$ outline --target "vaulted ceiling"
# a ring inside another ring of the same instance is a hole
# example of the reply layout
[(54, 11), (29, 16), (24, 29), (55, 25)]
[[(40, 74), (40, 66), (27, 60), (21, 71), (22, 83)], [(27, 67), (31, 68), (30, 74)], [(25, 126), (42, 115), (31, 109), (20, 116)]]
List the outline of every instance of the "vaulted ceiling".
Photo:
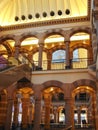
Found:
[(88, 14), (88, 1), (91, 1), (89, 0), (0, 0), (0, 25), (2, 26), (16, 24), (31, 22), (43, 21), (56, 19), (67, 18), (78, 17), (87, 16)]

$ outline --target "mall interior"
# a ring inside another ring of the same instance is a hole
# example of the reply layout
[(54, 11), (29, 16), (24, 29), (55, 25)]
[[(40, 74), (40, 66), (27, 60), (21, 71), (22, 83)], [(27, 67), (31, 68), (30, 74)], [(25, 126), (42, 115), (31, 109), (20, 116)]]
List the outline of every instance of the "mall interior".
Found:
[(88, 130), (98, 130), (98, 0), (0, 0), (0, 130)]

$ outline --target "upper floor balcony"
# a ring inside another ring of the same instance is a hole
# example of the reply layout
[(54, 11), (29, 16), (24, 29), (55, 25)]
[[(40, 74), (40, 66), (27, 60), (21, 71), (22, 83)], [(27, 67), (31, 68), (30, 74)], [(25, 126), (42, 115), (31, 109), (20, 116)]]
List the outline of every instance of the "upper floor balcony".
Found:
[(38, 65), (38, 61), (34, 61), (33, 66), (32, 65), (33, 69), (32, 67), (33, 71), (39, 70), (42, 71), (46, 70), (44, 71), (49, 70), (58, 70), (73, 69), (84, 69), (89, 68), (87, 67), (93, 63), (92, 59), (84, 58), (74, 58), (76, 59), (71, 59), (68, 67), (66, 64), (66, 60), (64, 59), (59, 59), (50, 61), (52, 60), (43, 60), (42, 63), (42, 67), (39, 67)]

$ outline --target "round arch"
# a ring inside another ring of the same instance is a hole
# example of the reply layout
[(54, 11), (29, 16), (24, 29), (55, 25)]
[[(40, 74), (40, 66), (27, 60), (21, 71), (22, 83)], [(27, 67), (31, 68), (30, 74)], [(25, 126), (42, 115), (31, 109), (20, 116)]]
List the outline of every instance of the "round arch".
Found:
[(70, 37), (75, 34), (78, 33), (85, 32), (83, 33), (91, 34), (91, 32), (90, 28), (86, 28), (80, 27), (81, 28), (71, 29), (70, 32)]
[(62, 30), (57, 30), (59, 31), (53, 30), (51, 32), (47, 32), (44, 36), (43, 38), (44, 40), (50, 36), (53, 35), (62, 35), (60, 36), (64, 37), (64, 33), (66, 33)]
[(74, 81), (73, 84), (72, 91), (78, 87), (81, 86), (85, 86), (83, 85), (91, 87), (93, 90), (96, 90), (96, 85), (95, 81), (88, 79), (79, 79), (81, 80)]
[(55, 87), (59, 87), (60, 89), (64, 89), (62, 88), (63, 84), (63, 83), (59, 81), (53, 80), (49, 80), (51, 81), (47, 81), (42, 84), (43, 85), (42, 90), (47, 89), (47, 88), (52, 86)]

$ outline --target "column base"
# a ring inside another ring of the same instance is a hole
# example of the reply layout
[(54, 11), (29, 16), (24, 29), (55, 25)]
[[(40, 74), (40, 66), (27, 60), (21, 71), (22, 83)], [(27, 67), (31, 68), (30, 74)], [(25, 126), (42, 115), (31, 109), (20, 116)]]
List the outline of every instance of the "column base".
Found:
[(42, 70), (42, 67), (39, 67), (37, 65), (35, 70)]
[(71, 67), (69, 66), (65, 66), (65, 69), (71, 69)]

